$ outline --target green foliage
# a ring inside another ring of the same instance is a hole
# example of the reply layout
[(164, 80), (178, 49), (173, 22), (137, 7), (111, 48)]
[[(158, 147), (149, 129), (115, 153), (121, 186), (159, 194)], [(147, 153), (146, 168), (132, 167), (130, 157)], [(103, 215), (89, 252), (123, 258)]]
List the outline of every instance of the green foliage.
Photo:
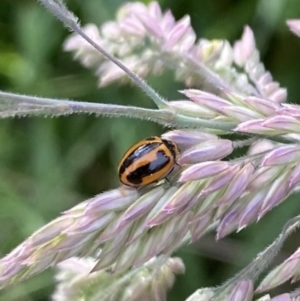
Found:
[[(77, 203), (102, 191), (115, 187), (119, 184), (115, 170), (122, 153), (133, 143), (146, 136), (160, 134), (163, 129), (152, 123), (122, 118), (110, 119), (74, 115), (52, 119), (34, 118), (0, 120), (0, 254), (4, 255), (37, 229)], [(62, 43), (68, 33), (59, 22), (34, 1), (0, 1), (0, 89), (26, 94), (121, 104), (150, 106), (150, 100), (136, 88), (115, 86), (97, 89), (97, 79), (88, 71), (84, 69), (67, 54), (62, 51)], [(181, 0), (175, 1), (161, 0), (160, 4), (165, 8), (170, 8), (177, 18), (190, 13), (194, 29), (199, 37), (216, 38), (225, 38), (232, 41), (241, 35), (243, 24), (250, 24), (258, 40), (258, 48), (262, 50), (262, 59), (277, 81), (288, 88), (290, 102), (299, 102), (300, 96), (299, 86), (300, 68), (299, 59), (300, 41), (291, 34), (285, 24), (286, 18), (299, 18), (300, 10), (298, 2), (285, 0), (273, 1), (241, 1)], [(169, 299), (173, 301), (181, 300), (199, 287), (213, 285), (225, 280), (274, 239), (286, 220), (300, 210), (300, 205), (294, 196), (267, 215), (262, 221), (239, 234), (224, 239), (227, 252), (245, 250), (242, 257), (224, 259), (221, 255), (221, 248), (215, 245), (202, 246), (201, 242), (182, 250), (182, 258), (186, 260), (187, 274), (179, 278), (180, 285), (175, 285)], [(0, 301), (23, 300), (46, 300), (51, 293), (53, 285), (52, 273), (46, 272), (29, 281), (0, 292)], [(83, 24), (93, 22), (100, 24), (113, 17), (115, 11), (124, 1), (87, 0), (83, 1), (69, 0), (68, 4), (81, 19)], [(152, 78), (148, 81), (159, 93), (169, 99), (181, 98), (175, 91), (183, 87), (172, 82), (172, 74), (166, 73), (160, 78)]]

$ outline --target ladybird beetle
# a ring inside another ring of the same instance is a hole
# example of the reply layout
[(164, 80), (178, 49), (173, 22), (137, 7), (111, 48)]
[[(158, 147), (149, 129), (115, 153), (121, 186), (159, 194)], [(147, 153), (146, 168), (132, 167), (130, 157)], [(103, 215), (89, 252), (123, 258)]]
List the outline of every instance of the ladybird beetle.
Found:
[(125, 185), (138, 188), (148, 185), (166, 177), (173, 169), (179, 154), (178, 146), (170, 140), (169, 140), (154, 136), (140, 141), (127, 150), (120, 162), (118, 169), (120, 181)]

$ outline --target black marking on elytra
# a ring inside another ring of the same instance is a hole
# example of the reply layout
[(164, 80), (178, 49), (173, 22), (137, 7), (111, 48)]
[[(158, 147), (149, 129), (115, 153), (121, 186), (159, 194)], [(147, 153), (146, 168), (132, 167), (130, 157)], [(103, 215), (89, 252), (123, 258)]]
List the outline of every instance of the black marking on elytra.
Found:
[(139, 147), (131, 152), (124, 161), (121, 166), (119, 170), (119, 173), (120, 175), (124, 173), (125, 171), (133, 162), (146, 155), (150, 152), (157, 148), (161, 143), (157, 142), (158, 143), (151, 143), (139, 146)]
[(128, 182), (132, 183), (137, 185), (142, 183), (142, 179), (147, 176), (151, 175), (168, 165), (170, 161), (170, 159), (165, 153), (163, 150), (159, 150), (156, 154), (156, 159), (142, 166), (141, 166), (129, 174), (127, 177)]
[(163, 142), (170, 151), (173, 156), (173, 158), (176, 158), (177, 154), (175, 149), (176, 149), (175, 145), (171, 141), (164, 139), (162, 139)]

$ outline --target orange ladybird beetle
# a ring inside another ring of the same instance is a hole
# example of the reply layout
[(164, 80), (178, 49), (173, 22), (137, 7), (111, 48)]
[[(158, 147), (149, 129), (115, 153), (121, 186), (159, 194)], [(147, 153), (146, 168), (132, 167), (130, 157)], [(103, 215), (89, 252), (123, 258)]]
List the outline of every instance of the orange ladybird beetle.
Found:
[(178, 146), (173, 141), (154, 136), (140, 141), (127, 150), (120, 162), (118, 169), (120, 181), (125, 185), (136, 188), (145, 186), (158, 181), (164, 178), (172, 171), (179, 154)]

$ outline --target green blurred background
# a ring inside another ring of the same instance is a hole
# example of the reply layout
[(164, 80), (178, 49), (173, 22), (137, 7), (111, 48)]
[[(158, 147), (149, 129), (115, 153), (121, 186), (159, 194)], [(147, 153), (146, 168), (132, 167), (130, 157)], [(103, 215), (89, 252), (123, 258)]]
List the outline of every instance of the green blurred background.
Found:
[[(5, 255), (37, 229), (58, 216), (61, 212), (98, 193), (115, 187), (119, 184), (116, 169), (119, 160), (125, 149), (138, 140), (149, 135), (159, 135), (164, 130), (155, 124), (123, 118), (116, 119), (74, 115), (52, 119), (48, 118), (29, 118), (0, 120), (0, 255)], [(0, 90), (57, 98), (63, 98), (151, 107), (151, 101), (136, 88), (114, 85), (98, 90), (96, 76), (72, 60), (70, 53), (64, 53), (61, 46), (68, 33), (58, 21), (33, 0), (0, 0)], [(248, 24), (253, 28), (264, 63), (281, 85), (288, 88), (290, 102), (299, 102), (300, 96), (300, 40), (290, 33), (285, 23), (286, 18), (300, 18), (300, 4), (298, 0), (200, 0), (165, 0), (159, 2), (164, 9), (170, 8), (177, 19), (186, 14), (191, 15), (192, 24), (199, 37), (227, 39), (231, 42), (240, 37), (244, 25)], [(300, 205), (296, 195), (265, 216), (263, 220), (243, 231), (215, 243), (213, 236), (207, 236), (201, 241), (183, 249), (178, 253), (186, 263), (187, 272), (178, 278), (168, 300), (175, 301), (183, 300), (197, 288), (220, 284), (249, 262), (256, 254), (273, 241), (287, 219), (299, 213)], [(0, 292), (0, 300), (49, 300), (54, 287), (53, 271), (47, 271), (29, 280)], [(80, 18), (83, 24), (92, 22), (99, 24), (114, 17), (116, 10), (125, 1), (119, 0), (69, 0), (68, 5)], [(151, 77), (148, 82), (169, 100), (178, 98), (177, 90), (183, 86), (174, 82), (171, 72), (167, 72), (160, 78)], [(287, 243), (277, 259), (281, 259), (296, 248), (300, 242), (297, 233)]]

